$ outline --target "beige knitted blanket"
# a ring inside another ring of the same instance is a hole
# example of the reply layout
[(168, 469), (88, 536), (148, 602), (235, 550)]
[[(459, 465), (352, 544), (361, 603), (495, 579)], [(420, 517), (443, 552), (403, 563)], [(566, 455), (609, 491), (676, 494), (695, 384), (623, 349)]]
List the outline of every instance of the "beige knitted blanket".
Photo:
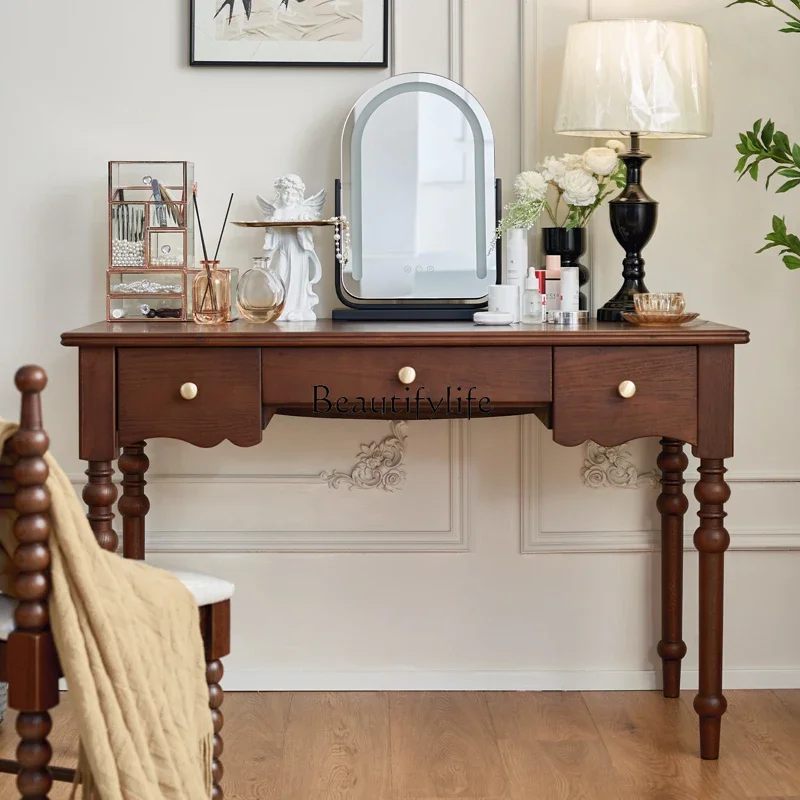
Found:
[[(47, 486), (52, 499), (50, 548), (52, 556), (51, 626), (77, 718), (80, 740), (79, 768), (84, 800), (207, 800), (211, 795), (212, 722), (209, 709), (199, 614), (193, 597), (173, 575), (137, 562), (129, 561), (100, 549), (68, 478), (48, 454), (49, 476)], [(0, 540), (13, 558), (13, 512), (0, 512)], [(17, 427), (0, 419), (0, 449)]]

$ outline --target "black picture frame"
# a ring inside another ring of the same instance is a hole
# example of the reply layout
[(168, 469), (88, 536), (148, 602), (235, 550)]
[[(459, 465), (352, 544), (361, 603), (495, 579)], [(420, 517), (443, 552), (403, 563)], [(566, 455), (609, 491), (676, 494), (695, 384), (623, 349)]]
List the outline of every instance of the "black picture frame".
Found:
[(240, 61), (209, 61), (196, 59), (195, 33), (196, 35), (195, 18), (196, 0), (188, 0), (190, 6), (189, 47), (189, 65), (193, 67), (247, 67), (304, 68), (340, 68), (351, 69), (358, 68), (385, 69), (389, 67), (391, 21), (391, 0), (383, 0), (383, 13), (382, 60), (373, 62), (335, 62), (269, 61), (248, 62)]

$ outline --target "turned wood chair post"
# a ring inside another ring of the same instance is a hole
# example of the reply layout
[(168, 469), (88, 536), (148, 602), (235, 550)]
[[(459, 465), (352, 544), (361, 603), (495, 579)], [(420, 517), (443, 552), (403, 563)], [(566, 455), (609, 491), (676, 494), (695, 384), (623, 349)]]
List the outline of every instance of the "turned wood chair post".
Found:
[(662, 637), (658, 645), (658, 653), (663, 663), (663, 692), (665, 697), (676, 698), (680, 697), (681, 663), (687, 652), (687, 647), (682, 637), (683, 595), (684, 520), (689, 504), (683, 488), (685, 484), (684, 474), (688, 466), (688, 458), (684, 451), (684, 443), (666, 438), (661, 440), (662, 451), (658, 459), (658, 466), (662, 473), (662, 492), (658, 499), (658, 509), (662, 518), (662, 559), (661, 563), (662, 583)]
[(21, 740), (17, 750), (17, 759), (20, 765), (17, 784), (22, 798), (47, 798), (53, 782), (48, 766), (53, 752), (47, 738), (52, 726), (49, 710), (58, 704), (58, 662), (49, 625), (48, 598), (50, 590), (49, 574), (50, 552), (48, 547), (50, 498), (45, 485), (48, 475), (48, 468), (44, 458), (50, 442), (42, 426), (40, 394), (48, 383), (44, 371), (37, 367), (29, 366), (18, 370), (15, 384), (22, 395), (20, 426), (11, 443), (18, 460), (12, 471), (16, 485), (14, 505), (19, 516), (13, 529), (19, 544), (13, 560), (17, 570), (14, 588), (20, 602), (15, 614), (15, 629), (8, 639), (7, 654), (10, 706), (19, 711), (16, 728)]
[(214, 730), (214, 744), (212, 770), (213, 782), (212, 800), (223, 800), (224, 794), (220, 785), (223, 777), (223, 770), (221, 759), (224, 745), (221, 733), (224, 723), (224, 718), (221, 709), (225, 693), (220, 685), (224, 671), (221, 659), (230, 653), (230, 600), (210, 606), (206, 606), (200, 609), (201, 630), (204, 642), (206, 662), (206, 678), (209, 694), (209, 700)]

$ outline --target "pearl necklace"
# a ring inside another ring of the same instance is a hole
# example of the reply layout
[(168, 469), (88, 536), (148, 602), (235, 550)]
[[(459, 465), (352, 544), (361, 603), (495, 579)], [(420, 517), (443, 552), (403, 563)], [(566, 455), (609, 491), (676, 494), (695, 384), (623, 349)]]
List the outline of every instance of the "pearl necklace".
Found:
[(346, 216), (331, 217), (329, 221), (335, 224), (335, 232), (334, 237), (337, 261), (344, 267), (348, 265), (350, 261), (352, 240), (351, 242), (351, 229), (349, 221)]

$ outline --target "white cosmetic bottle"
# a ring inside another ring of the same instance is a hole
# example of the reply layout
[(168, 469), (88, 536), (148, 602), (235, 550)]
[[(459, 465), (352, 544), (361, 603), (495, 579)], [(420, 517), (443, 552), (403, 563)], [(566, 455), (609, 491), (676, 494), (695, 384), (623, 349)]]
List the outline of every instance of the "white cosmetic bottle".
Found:
[(507, 274), (504, 284), (518, 287), (521, 299), (525, 291), (525, 283), (527, 278), (529, 253), (528, 244), (528, 230), (516, 228), (508, 231), (506, 243), (507, 253)]
[(568, 312), (577, 312), (580, 308), (580, 276), (578, 267), (567, 267), (561, 266), (561, 303), (560, 310)]
[(545, 268), (546, 276), (546, 299), (547, 319), (542, 321), (546, 322), (554, 321), (552, 313), (561, 310), (561, 257), (557, 255), (548, 255), (546, 258), (546, 264)]
[(523, 296), (522, 316), (521, 320), (523, 324), (539, 324), (543, 322), (543, 299), (540, 289), (540, 282), (536, 274), (535, 270), (531, 268), (525, 282), (525, 292)]

